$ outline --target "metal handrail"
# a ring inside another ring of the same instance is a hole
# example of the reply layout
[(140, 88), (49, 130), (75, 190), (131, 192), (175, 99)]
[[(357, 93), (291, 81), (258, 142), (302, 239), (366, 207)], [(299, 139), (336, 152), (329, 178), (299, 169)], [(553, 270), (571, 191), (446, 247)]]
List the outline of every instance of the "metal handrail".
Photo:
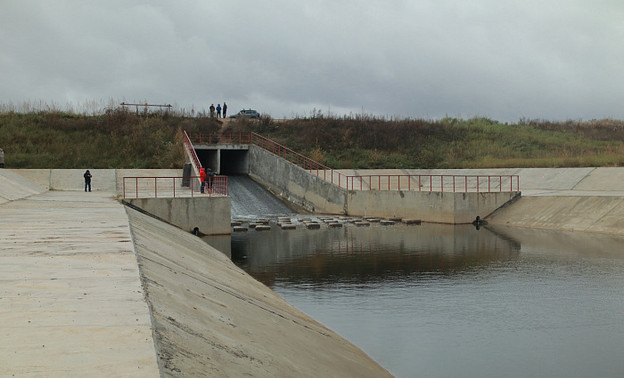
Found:
[[(228, 183), (228, 177), (218, 175), (206, 177), (207, 183), (205, 193), (199, 194), (200, 187), (193, 184), (195, 179), (199, 179), (199, 176), (175, 177), (123, 177), (123, 199), (140, 198), (177, 198), (201, 196), (229, 196)], [(181, 185), (186, 179), (190, 179), (190, 185), (187, 189)]]
[[(252, 144), (260, 147), (294, 164), (324, 180), (348, 190), (387, 190), (445, 192), (502, 192), (504, 188), (512, 192), (520, 190), (519, 175), (379, 175), (345, 175), (318, 162), (292, 150), (270, 139), (253, 132), (238, 132), (221, 134), (211, 133), (205, 134), (200, 132), (193, 140), (187, 135), (188, 139), (200, 144)], [(391, 182), (393, 178), (397, 178), (395, 183)], [(373, 181), (378, 181), (374, 185)]]

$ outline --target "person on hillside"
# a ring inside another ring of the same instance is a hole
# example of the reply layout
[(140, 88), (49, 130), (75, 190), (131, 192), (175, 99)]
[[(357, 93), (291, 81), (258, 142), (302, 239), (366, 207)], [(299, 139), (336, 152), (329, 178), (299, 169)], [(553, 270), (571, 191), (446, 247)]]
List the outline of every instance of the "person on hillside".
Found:
[(210, 114), (210, 118), (214, 118), (215, 116), (215, 109), (214, 104), (211, 104), (210, 109), (209, 107)]
[(217, 118), (221, 118), (221, 111), (222, 109), (219, 103), (216, 108), (217, 114)]
[(222, 107), (223, 113), (223, 118), (226, 118), (227, 109), (227, 105), (224, 101), (223, 109)]
[(204, 193), (205, 191), (205, 183), (207, 175), (205, 169), (202, 167), (199, 174), (200, 176), (201, 187), (200, 188), (201, 193)]
[(89, 170), (86, 170), (86, 171), (83, 176), (85, 181), (85, 191), (86, 193), (88, 188), (88, 192), (91, 192), (91, 181), (92, 175)]

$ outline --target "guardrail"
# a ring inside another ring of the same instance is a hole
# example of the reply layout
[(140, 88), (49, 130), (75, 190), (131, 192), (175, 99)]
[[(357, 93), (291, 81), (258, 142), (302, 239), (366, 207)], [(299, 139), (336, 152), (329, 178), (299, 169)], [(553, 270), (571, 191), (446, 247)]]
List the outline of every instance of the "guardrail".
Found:
[(519, 191), (519, 176), (513, 175), (370, 175), (366, 176), (345, 176), (347, 182), (345, 187), (349, 190), (389, 190), (412, 191), (445, 192), (488, 192)]
[(253, 132), (221, 133), (198, 133), (187, 137), (192, 144), (251, 144), (256, 145), (278, 156), (324, 180), (348, 190), (390, 190), (442, 192), (490, 192), (519, 191), (519, 176), (515, 175), (366, 175), (362, 176), (356, 175), (351, 176), (345, 175), (318, 162), (296, 152), (274, 141)]
[(191, 163), (193, 164), (196, 173), (199, 173), (200, 169), (202, 166), (191, 141), (185, 130), (184, 133), (184, 138), (183, 143), (184, 141), (184, 146), (188, 153), (191, 158)]
[[(217, 176), (207, 177), (206, 184), (205, 193), (199, 193), (200, 189), (199, 185), (193, 183), (200, 177), (196, 176), (188, 177), (123, 177), (123, 195), (124, 199), (140, 198), (183, 198), (199, 196), (228, 196), (228, 176)], [(183, 187), (182, 182), (189, 179), (190, 187)]]

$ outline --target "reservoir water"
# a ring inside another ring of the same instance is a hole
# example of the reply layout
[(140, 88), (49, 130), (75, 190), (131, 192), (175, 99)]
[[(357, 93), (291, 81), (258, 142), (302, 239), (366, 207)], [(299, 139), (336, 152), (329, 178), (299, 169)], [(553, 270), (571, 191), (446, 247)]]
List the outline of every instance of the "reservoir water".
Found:
[(290, 214), (297, 226), (297, 230), (281, 230), (272, 220), (272, 230), (231, 234), (231, 255), (234, 262), (297, 307), (359, 347), (397, 377), (624, 377), (624, 239), (604, 235), (501, 228), (480, 228), (424, 224), (383, 226), (376, 222), (367, 227), (359, 227), (342, 218), (343, 228), (331, 228), (325, 224), (318, 230), (308, 230)]

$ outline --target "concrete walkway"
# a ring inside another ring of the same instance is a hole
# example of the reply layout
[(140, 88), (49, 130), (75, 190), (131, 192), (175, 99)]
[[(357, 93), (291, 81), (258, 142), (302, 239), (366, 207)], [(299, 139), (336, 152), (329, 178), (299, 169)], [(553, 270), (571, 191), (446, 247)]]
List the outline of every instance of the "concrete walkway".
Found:
[(0, 333), (2, 340), (0, 347), (0, 376), (81, 376), (156, 377), (160, 375), (152, 333), (150, 314), (143, 294), (127, 217), (124, 207), (114, 200), (112, 192), (48, 192), (33, 194), (38, 191), (15, 177), (15, 181), (4, 180), (4, 198), (20, 196), (15, 188), (24, 187), (28, 198), (0, 204)]

